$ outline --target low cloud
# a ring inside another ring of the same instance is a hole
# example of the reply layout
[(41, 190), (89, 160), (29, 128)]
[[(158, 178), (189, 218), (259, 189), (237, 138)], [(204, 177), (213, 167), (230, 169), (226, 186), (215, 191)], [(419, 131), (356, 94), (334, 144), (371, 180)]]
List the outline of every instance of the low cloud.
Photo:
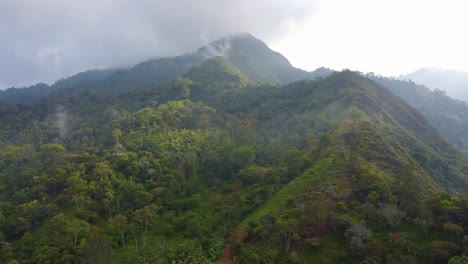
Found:
[(3, 87), (28, 85), (42, 81), (48, 83), (87, 69), (130, 65), (150, 58), (176, 55), (194, 50), (199, 47), (225, 35), (240, 32), (249, 32), (266, 41), (271, 41), (285, 33), (292, 24), (298, 23), (310, 15), (314, 8), (312, 0), (293, 0), (285, 2), (281, 0), (259, 1), (244, 0), (230, 1), (206, 0), (195, 1), (189, 0), (170, 1), (162, 0), (143, 0), (135, 1), (129, 0), (73, 1), (51, 0), (38, 1), (20, 0), (0, 1), (0, 34), (2, 38), (0, 45), (0, 83)]

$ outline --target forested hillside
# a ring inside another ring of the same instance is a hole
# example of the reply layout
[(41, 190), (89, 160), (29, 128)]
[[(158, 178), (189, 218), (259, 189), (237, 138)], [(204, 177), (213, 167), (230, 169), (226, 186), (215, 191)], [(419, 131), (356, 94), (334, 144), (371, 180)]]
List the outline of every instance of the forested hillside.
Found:
[(91, 86), (77, 85), (74, 93), (52, 93), (37, 104), (21, 105), (1, 103), (0, 108), (0, 221), (0, 260), (6, 263), (176, 263), (211, 263), (219, 260), (224, 263), (400, 263), (443, 263), (467, 251), (468, 205), (468, 161), (465, 155), (447, 143), (418, 112), (375, 82), (350, 71), (335, 73), (327, 77), (285, 84), (261, 83), (247, 78), (241, 69), (222, 57), (215, 57), (187, 70), (168, 82), (125, 89), (96, 90)]
[(415, 82), (401, 80), (368, 74), (367, 77), (372, 79), (391, 90), (394, 93), (402, 98), (403, 100), (416, 109), (439, 131), (441, 135), (445, 137), (449, 142), (458, 147), (466, 154), (468, 153), (468, 103), (448, 97), (446, 93), (440, 90), (436, 90), (432, 91), (424, 86), (413, 83)]

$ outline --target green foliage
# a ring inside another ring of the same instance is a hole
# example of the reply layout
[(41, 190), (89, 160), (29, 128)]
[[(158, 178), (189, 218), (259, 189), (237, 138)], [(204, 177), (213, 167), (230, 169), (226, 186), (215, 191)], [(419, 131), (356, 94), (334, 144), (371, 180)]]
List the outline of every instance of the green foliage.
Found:
[(437, 241), (432, 241), (428, 246), (428, 252), (430, 257), (435, 261), (446, 261), (457, 252), (458, 248), (458, 246), (454, 243), (450, 241), (443, 241), (435, 240)]
[[(1, 262), (48, 263), (210, 263), (222, 257), (248, 262), (339, 263), (412, 262), (447, 261), (467, 248), (466, 241), (468, 203), (465, 197), (468, 188), (466, 158), (447, 144), (418, 113), (381, 87), (355, 73), (344, 71), (316, 81), (302, 81), (286, 85), (258, 84), (247, 79), (238, 69), (223, 58), (216, 57), (165, 84), (125, 93), (116, 84), (116, 93), (106, 95), (88, 92), (65, 95), (57, 93), (48, 97), (39, 105), (13, 107), (2, 104), (0, 138), (0, 242)], [(56, 120), (59, 105), (67, 114), (67, 133), (61, 135)], [(132, 70), (134, 76), (145, 75), (146, 63)], [(169, 59), (154, 67), (175, 67)], [(289, 78), (264, 71), (264, 77)], [(124, 80), (125, 75), (117, 72), (114, 80)], [(191, 59), (179, 58), (181, 65)]]
[(455, 256), (449, 259), (448, 264), (467, 264), (468, 262), (468, 256), (464, 255), (465, 256)]
[(432, 91), (424, 86), (418, 85), (411, 81), (405, 81), (371, 75), (367, 75), (389, 89), (396, 94), (400, 96), (409, 104), (415, 108), (451, 143), (459, 147), (463, 152), (468, 153), (468, 137), (466, 132), (468, 129), (468, 105), (464, 102), (450, 98), (439, 90)]

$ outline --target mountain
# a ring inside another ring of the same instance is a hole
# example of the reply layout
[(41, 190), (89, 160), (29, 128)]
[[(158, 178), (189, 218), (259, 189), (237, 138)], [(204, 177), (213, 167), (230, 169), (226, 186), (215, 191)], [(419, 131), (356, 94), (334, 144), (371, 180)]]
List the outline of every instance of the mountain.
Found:
[(9, 88), (4, 91), (0, 91), (0, 101), (16, 104), (18, 103), (27, 104), (34, 104), (39, 102), (41, 98), (48, 96), (49, 94), (58, 90), (63, 89), (88, 82), (98, 81), (107, 79), (116, 70), (112, 69), (99, 70), (90, 70), (83, 72), (77, 74), (68, 78), (58, 80), (54, 84), (50, 86), (46, 84), (42, 83), (37, 84), (29, 87), (19, 88)]
[[(169, 59), (143, 63), (141, 67), (115, 72), (105, 80), (81, 82), (52, 92), (33, 105), (0, 103), (0, 263), (174, 263), (356, 263), (444, 263), (463, 260), (467, 250), (468, 210), (468, 157), (445, 140), (423, 115), (391, 91), (384, 79), (349, 71), (333, 72), (321, 78), (305, 79), (291, 83), (261, 82), (248, 78), (258, 72), (244, 72), (227, 56), (206, 56), (197, 64), (193, 56), (207, 52), (203, 48), (195, 53)], [(258, 65), (280, 79), (279, 69), (288, 64), (280, 55), (276, 59), (261, 61), (262, 56), (258, 50)], [(263, 47), (249, 36), (243, 36), (250, 49)], [(178, 76), (167, 78), (153, 69), (167, 69), (166, 76), (178, 72)], [(232, 53), (237, 45), (233, 41), (229, 49)], [(151, 73), (160, 76), (150, 80)]]
[(110, 70), (97, 70), (80, 73), (64, 80), (60, 80), (50, 87), (36, 87), (44, 85), (40, 84), (33, 87), (19, 89), (13, 88), (6, 91), (0, 91), (0, 101), (18, 103), (36, 103), (52, 92), (61, 96), (68, 94), (80, 93), (86, 90), (101, 93), (108, 93), (123, 92), (168, 82), (186, 73), (193, 67), (199, 65), (207, 59), (221, 56), (234, 65), (246, 76), (252, 80), (261, 82), (286, 83), (303, 79), (312, 79), (316, 77), (330, 75), (332, 71), (325, 68), (320, 68), (313, 72), (309, 72), (293, 67), (285, 57), (269, 48), (265, 43), (249, 34), (236, 34), (217, 40), (191, 53), (175, 57), (154, 59), (140, 63), (129, 69)]
[(463, 242), (458, 238), (463, 234), (467, 219), (468, 161), (464, 155), (446, 142), (420, 113), (379, 84), (354, 72), (343, 71), (315, 80), (304, 80), (284, 85), (251, 81), (232, 63), (222, 57), (214, 57), (189, 70), (183, 75), (168, 83), (102, 96), (88, 92), (64, 96), (55, 94), (34, 105), (0, 104), (0, 167), (0, 206), (1, 260), (5, 262), (18, 261), (24, 263), (56, 262), (65, 263), (152, 263), (156, 262), (205, 263), (217, 260), (243, 263), (272, 262), (320, 263), (397, 262), (443, 262), (462, 251)]
[(191, 53), (171, 58), (163, 58), (151, 60), (138, 64), (130, 69), (117, 72), (110, 77), (104, 86), (110, 87), (114, 90), (120, 90), (125, 91), (139, 87), (168, 82), (185, 73), (193, 67), (199, 65), (206, 60), (215, 57), (222, 57), (235, 66), (244, 75), (252, 80), (260, 82), (287, 83), (304, 79), (313, 79), (319, 76), (325, 76), (331, 74), (331, 70), (324, 68), (320, 68), (313, 72), (309, 72), (293, 67), (287, 59), (279, 53), (272, 50), (263, 42), (250, 34), (245, 33), (243, 34), (237, 34), (225, 37), (211, 43)]
[(414, 81), (415, 83), (422, 84), (428, 87), (433, 90), (436, 89), (444, 91), (451, 97), (456, 99), (461, 100), (468, 102), (468, 72), (457, 71), (438, 68), (422, 68), (410, 74), (402, 76), (403, 79), (408, 79)]
[(432, 91), (426, 87), (415, 83), (412, 81), (399, 80), (394, 78), (389, 78), (368, 74), (367, 77), (372, 79), (391, 90), (391, 91), (405, 100), (410, 105), (419, 111), (449, 142), (458, 147), (468, 155), (468, 103), (448, 97), (445, 92), (438, 90)]
[[(233, 64), (245, 75), (252, 80), (263, 82), (287, 83), (304, 79), (314, 79), (318, 73), (309, 72), (293, 67), (287, 59), (279, 53), (272, 50), (263, 42), (257, 39), (249, 33), (243, 33), (227, 37), (214, 42), (200, 49), (195, 53), (205, 56), (220, 56), (224, 57)], [(324, 74), (331, 74), (330, 70)]]

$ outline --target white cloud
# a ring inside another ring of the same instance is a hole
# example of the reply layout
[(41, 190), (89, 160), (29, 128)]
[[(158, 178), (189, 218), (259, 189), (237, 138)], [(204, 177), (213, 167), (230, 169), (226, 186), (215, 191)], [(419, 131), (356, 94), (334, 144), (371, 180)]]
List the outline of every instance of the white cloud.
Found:
[(437, 66), (468, 71), (468, 38), (465, 33), (468, 20), (466, 13), (468, 2), (461, 0), (293, 0), (288, 1), (276, 0), (224, 0), (182, 0), (176, 1), (154, 0), (89, 0), (73, 1), (51, 0), (36, 1), (22, 0), (2, 0), (0, 4), (0, 70), (0, 88), (15, 85), (29, 85), (40, 81), (51, 82), (87, 69), (129, 65), (154, 57), (178, 54), (193, 50), (227, 34), (239, 32), (250, 32), (290, 59), (293, 65), (310, 70), (323, 66), (339, 69), (348, 68), (385, 74), (398, 74), (408, 72), (424, 66)]
[(299, 23), (313, 11), (313, 0), (291, 0), (287, 2), (280, 0), (238, 0), (234, 1), (204, 0), (197, 1), (189, 0), (170, 1), (162, 0), (102, 0), (98, 1), (90, 0), (71, 1), (53, 0), (34, 1), (24, 0), (1, 0), (0, 5), (0, 34), (2, 38), (0, 45), (0, 82), (9, 85), (25, 85), (41, 81), (52, 82), (59, 78), (89, 69), (133, 64), (153, 57), (175, 55), (196, 49), (209, 42), (228, 34), (239, 32), (249, 32), (267, 41), (272, 40), (284, 34), (295, 23)]
[(465, 13), (468, 5), (465, 1), (449, 0), (440, 1), (426, 0), (357, 0), (353, 1), (337, 0), (319, 0), (317, 6), (316, 14), (312, 16), (299, 27), (292, 31), (281, 40), (276, 42), (272, 46), (289, 58), (293, 64), (308, 69), (312, 69), (322, 66), (328, 66), (336, 69), (349, 68), (364, 71), (372, 71), (384, 74), (398, 74), (411, 71), (424, 66), (438, 66), (450, 68), (456, 68), (468, 71), (468, 38), (465, 33), (468, 22), (468, 17)]

